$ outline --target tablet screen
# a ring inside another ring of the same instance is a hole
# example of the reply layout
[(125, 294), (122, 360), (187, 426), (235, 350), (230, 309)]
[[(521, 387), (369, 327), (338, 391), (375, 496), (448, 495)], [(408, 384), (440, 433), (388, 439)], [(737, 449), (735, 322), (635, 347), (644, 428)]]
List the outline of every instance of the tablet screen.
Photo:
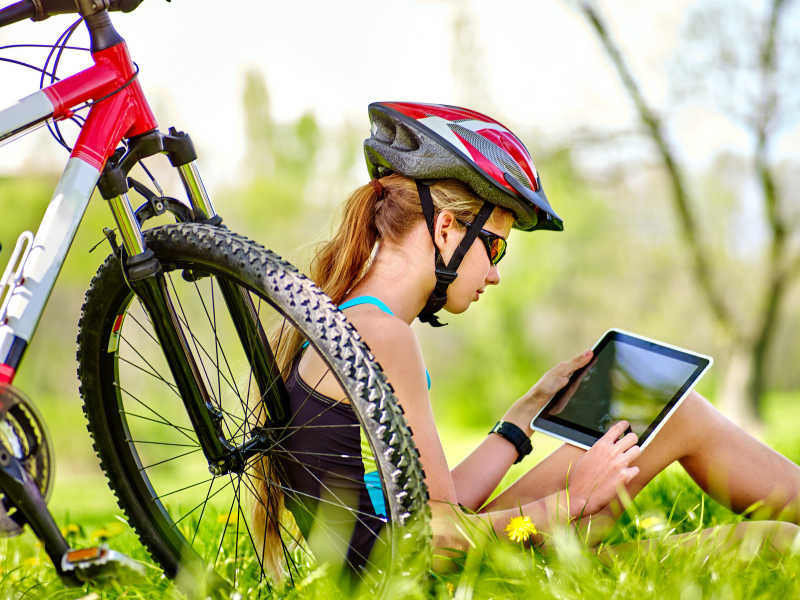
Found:
[(595, 354), (590, 364), (574, 374), (568, 385), (552, 399), (536, 420), (537, 426), (545, 421), (581, 432), (590, 438), (582, 441), (590, 445), (616, 422), (623, 420), (629, 421), (632, 430), (641, 440), (653, 430), (662, 416), (678, 401), (708, 365), (709, 361), (702, 357), (613, 330), (604, 337), (595, 349)]

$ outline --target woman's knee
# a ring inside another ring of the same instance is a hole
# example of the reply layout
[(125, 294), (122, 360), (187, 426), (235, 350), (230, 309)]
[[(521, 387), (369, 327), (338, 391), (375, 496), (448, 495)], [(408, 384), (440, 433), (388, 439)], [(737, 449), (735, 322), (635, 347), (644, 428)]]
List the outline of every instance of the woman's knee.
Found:
[(693, 444), (699, 444), (710, 437), (717, 424), (722, 424), (725, 420), (724, 416), (703, 396), (693, 390), (686, 397), (667, 423), (665, 429), (669, 435), (676, 435), (684, 440), (683, 445), (687, 450), (691, 448)]

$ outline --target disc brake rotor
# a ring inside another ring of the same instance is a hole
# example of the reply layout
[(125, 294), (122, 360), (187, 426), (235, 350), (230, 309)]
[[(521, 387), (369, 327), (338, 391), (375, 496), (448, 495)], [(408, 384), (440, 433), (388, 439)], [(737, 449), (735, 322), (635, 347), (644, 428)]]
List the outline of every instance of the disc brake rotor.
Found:
[[(37, 409), (19, 390), (10, 385), (0, 384), (0, 453), (7, 453), (19, 460), (35, 483), (45, 501), (48, 500), (52, 485), (53, 455), (49, 434)], [(6, 494), (0, 489), (0, 535), (15, 535), (21, 532), (25, 520)]]

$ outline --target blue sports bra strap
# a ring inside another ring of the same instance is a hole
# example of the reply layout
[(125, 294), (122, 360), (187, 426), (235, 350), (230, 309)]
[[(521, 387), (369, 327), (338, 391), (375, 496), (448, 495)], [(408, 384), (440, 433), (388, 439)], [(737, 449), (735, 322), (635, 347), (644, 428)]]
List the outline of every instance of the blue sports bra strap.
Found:
[(382, 301), (376, 297), (365, 295), (353, 298), (339, 305), (339, 309), (342, 310), (355, 306), (366, 304), (374, 305), (386, 313), (392, 315), (394, 314), (388, 306)]
[[(376, 297), (367, 295), (366, 295), (353, 298), (339, 305), (339, 309), (342, 310), (355, 306), (366, 304), (374, 305), (386, 313), (392, 315), (394, 314), (385, 303)], [(428, 371), (426, 368), (426, 377), (428, 390), (431, 388), (431, 379)]]

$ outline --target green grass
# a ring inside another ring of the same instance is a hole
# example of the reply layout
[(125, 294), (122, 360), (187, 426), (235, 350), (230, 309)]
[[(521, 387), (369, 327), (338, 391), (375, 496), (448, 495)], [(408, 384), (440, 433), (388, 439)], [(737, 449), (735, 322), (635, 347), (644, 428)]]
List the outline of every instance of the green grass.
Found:
[[(800, 585), (795, 582), (800, 571), (800, 554), (748, 551), (747, 545), (725, 550), (720, 540), (701, 541), (699, 530), (717, 525), (739, 523), (742, 519), (706, 496), (677, 465), (666, 470), (640, 493), (610, 536), (610, 542), (628, 544), (628, 552), (604, 561), (569, 531), (553, 533), (547, 553), (478, 535), (472, 552), (456, 559), (457, 567), (449, 573), (435, 577), (427, 588), (404, 589), (403, 594), (424, 598), (468, 600), (482, 598), (690, 598), (752, 598), (797, 597)], [(60, 423), (55, 442), (59, 458), (59, 473), (51, 503), (53, 513), (75, 547), (103, 541), (147, 565), (145, 576), (69, 588), (62, 586), (41, 547), (29, 531), (16, 538), (0, 539), (0, 598), (31, 598), (99, 600), (109, 598), (180, 598), (184, 597), (150, 560), (120, 513), (97, 465), (89, 453), (89, 442), (76, 406), (55, 409)], [(799, 395), (773, 395), (768, 405), (768, 439), (796, 462), (800, 456), (800, 441), (791, 426), (800, 415)], [(273, 595), (301, 599), (342, 597), (333, 577), (322, 568), (310, 572), (294, 589), (284, 589)], [(453, 465), (486, 435), (484, 430), (467, 431), (445, 427), (441, 431)], [(514, 467), (504, 481), (505, 486), (560, 444), (537, 434), (533, 459)], [(679, 544), (668, 537), (672, 533), (689, 533), (689, 540)], [(650, 547), (637, 546), (644, 539), (655, 540)], [(243, 597), (255, 597), (252, 590), (243, 589)]]

